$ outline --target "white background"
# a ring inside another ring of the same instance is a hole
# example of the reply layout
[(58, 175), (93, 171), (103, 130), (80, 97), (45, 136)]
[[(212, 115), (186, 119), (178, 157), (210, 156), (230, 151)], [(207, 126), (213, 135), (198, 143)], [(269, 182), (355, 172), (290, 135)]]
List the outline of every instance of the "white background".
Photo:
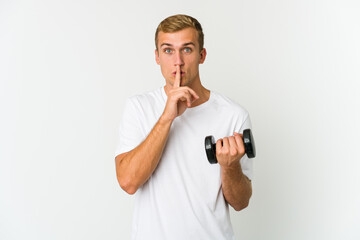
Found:
[(8, 1), (0, 0), (0, 236), (1, 240), (20, 239), (88, 239), (129, 239), (134, 197), (123, 192), (116, 181), (114, 157), (118, 126), (126, 97), (160, 87), (165, 83), (154, 59), (154, 32), (159, 22), (170, 15), (184, 13), (196, 17), (203, 26), (208, 54), (205, 64), (201, 65), (201, 79), (205, 87), (223, 93), (245, 107), (251, 116), (258, 155), (254, 161), (255, 173), (252, 199), (249, 207), (241, 212), (230, 212), (237, 239), (360, 239), (360, 156), (359, 151), (360, 91), (360, 3), (355, 0), (319, 0), (185, 1), (76, 1), (72, 0), (52, 1)]

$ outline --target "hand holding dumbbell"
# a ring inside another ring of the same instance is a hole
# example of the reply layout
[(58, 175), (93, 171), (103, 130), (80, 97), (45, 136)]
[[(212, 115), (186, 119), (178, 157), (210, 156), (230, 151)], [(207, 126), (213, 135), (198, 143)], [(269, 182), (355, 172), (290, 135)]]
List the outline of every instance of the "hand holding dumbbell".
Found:
[[(245, 129), (243, 132), (243, 139), (245, 150), (245, 152), (249, 158), (254, 158), (256, 154), (256, 152), (254, 140), (250, 129)], [(205, 139), (205, 147), (206, 153), (208, 160), (211, 164), (214, 164), (218, 162), (216, 158), (216, 144), (215, 140), (213, 136), (207, 136)]]

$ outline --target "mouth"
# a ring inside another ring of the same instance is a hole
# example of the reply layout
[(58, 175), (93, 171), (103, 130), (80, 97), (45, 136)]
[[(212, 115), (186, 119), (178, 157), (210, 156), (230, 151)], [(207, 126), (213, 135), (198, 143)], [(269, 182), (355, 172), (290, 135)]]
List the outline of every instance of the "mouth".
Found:
[[(185, 75), (185, 72), (184, 71), (180, 71), (180, 73), (181, 77)], [(175, 78), (176, 74), (176, 71), (172, 72), (172, 74)]]

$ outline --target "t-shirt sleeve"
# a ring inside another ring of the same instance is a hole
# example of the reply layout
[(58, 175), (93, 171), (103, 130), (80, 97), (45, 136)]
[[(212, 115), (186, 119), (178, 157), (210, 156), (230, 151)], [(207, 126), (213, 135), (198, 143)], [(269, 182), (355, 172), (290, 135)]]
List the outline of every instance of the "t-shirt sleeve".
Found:
[[(253, 159), (249, 159), (246, 154), (241, 158), (241, 160), (240, 161), (243, 173), (251, 180), (253, 177)], [(239, 131), (241, 134), (246, 129), (250, 129), (252, 128), (250, 118), (248, 114), (247, 115), (245, 121), (243, 122)]]
[(117, 144), (115, 152), (115, 157), (120, 154), (126, 152), (130, 151), (137, 147), (144, 139), (144, 135), (142, 134), (141, 129), (139, 118), (137, 111), (132, 99), (128, 98), (125, 103), (123, 112), (121, 120), (119, 125), (118, 138)]

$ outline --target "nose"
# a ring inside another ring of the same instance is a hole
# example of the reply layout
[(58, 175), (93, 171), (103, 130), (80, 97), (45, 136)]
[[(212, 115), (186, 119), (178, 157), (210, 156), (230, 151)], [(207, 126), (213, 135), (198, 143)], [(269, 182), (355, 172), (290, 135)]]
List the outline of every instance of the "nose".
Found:
[(183, 57), (181, 53), (180, 52), (176, 52), (175, 57), (175, 66), (179, 65), (180, 66), (184, 65)]

